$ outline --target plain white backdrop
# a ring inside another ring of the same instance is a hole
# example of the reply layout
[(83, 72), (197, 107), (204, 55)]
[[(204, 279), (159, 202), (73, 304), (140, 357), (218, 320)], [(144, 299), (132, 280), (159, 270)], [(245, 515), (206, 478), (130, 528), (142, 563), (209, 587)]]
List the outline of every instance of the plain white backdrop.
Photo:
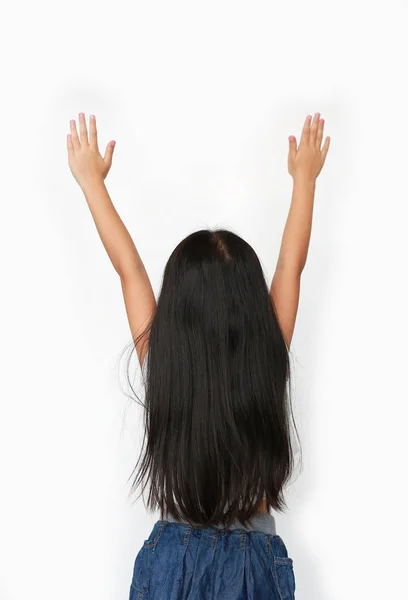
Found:
[(203, 227), (228, 227), (245, 238), (257, 251), (270, 284), (293, 189), (287, 170), (288, 135), (299, 137), (306, 115), (320, 110), (332, 142), (326, 164), (318, 180), (310, 251), (303, 275), (298, 317), (291, 349), (294, 372), (294, 406), (303, 447), (303, 471), (288, 488), (289, 513), (275, 515), (277, 527), (294, 561), (297, 600), (380, 600), (405, 597), (408, 523), (406, 474), (407, 446), (407, 173), (408, 94), (406, 71), (408, 10), (406, 0), (384, 2), (289, 2), (244, 1), (98, 2), (87, 0), (58, 3), (42, 0), (4, 6), (0, 40), (2, 61), (0, 250), (1, 254), (0, 505), (0, 600), (127, 600), (135, 556), (159, 515), (146, 513), (142, 499), (132, 506), (128, 483), (141, 443), (141, 410), (123, 394), (120, 355), (130, 338), (119, 280), (100, 241), (86, 202), (67, 165), (66, 142), (70, 118), (96, 113), (101, 149), (113, 138), (117, 143), (111, 172), (106, 181), (113, 202), (132, 235), (158, 295), (164, 266), (174, 246), (190, 232)]

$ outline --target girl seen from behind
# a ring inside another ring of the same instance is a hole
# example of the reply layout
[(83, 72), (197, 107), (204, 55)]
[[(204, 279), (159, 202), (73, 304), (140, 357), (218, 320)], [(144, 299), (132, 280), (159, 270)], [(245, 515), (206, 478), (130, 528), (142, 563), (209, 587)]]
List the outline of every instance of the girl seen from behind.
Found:
[(295, 585), (293, 562), (281, 537), (277, 534), (271, 509), (282, 512), (286, 507), (283, 491), (294, 469), (294, 449), (291, 437), (290, 367), (289, 352), (298, 308), (300, 283), (309, 248), (316, 180), (324, 164), (331, 139), (327, 137), (322, 147), (324, 123), (319, 114), (306, 117), (299, 145), (293, 135), (289, 139), (288, 170), (293, 179), (293, 193), (275, 272), (269, 290), (259, 259), (250, 244), (228, 229), (203, 229), (190, 234), (176, 246), (165, 266), (160, 294), (156, 302), (147, 272), (129, 233), (113, 205), (104, 182), (112, 163), (114, 143), (110, 142), (103, 157), (99, 152), (95, 117), (91, 115), (88, 129), (83, 112), (79, 114), (79, 135), (73, 119), (67, 141), (69, 168), (82, 190), (104, 246), (120, 280), (134, 347), (145, 379), (144, 446), (135, 468), (133, 489), (149, 487), (148, 509), (160, 511), (160, 518), (136, 555), (129, 600), (263, 599), (294, 599)]

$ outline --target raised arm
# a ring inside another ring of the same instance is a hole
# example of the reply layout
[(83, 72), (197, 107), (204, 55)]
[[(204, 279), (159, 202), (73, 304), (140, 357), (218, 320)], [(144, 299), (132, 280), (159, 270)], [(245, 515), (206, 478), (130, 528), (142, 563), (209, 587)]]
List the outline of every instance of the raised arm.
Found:
[[(120, 278), (129, 323), (133, 339), (135, 339), (154, 314), (156, 307), (156, 302), (150, 281), (142, 261), (129, 233), (117, 212), (111, 200), (104, 181), (111, 167), (114, 145), (114, 141), (108, 144), (104, 157), (99, 154), (95, 116), (90, 115), (89, 138), (84, 114), (80, 112), (79, 119), (80, 136), (78, 136), (75, 120), (70, 120), (70, 133), (67, 138), (67, 144), (69, 165), (73, 175), (83, 192), (95, 223), (99, 235), (115, 270)], [(135, 345), (140, 364), (142, 365), (147, 349), (146, 338)]]
[(310, 240), (316, 180), (324, 164), (330, 144), (330, 137), (326, 138), (323, 148), (321, 148), (324, 126), (324, 120), (320, 118), (320, 113), (316, 113), (312, 123), (312, 116), (307, 116), (303, 129), (299, 146), (297, 147), (296, 138), (291, 135), (289, 139), (290, 145), (288, 161), (288, 170), (293, 179), (293, 190), (290, 208), (282, 239), (281, 247), (275, 272), (272, 280), (270, 293), (277, 313), (278, 318), (288, 349), (292, 340), (299, 302), (300, 286), (301, 275), (306, 262)]

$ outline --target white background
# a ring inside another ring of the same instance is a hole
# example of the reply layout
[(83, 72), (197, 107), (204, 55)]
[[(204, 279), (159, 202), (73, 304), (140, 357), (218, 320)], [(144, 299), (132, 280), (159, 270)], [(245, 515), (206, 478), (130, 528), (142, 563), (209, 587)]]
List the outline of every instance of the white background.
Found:
[(320, 110), (332, 142), (325, 168), (318, 179), (312, 235), (292, 349), (295, 382), (294, 403), (303, 446), (304, 469), (288, 490), (289, 513), (276, 515), (277, 528), (294, 560), (298, 600), (380, 600), (404, 597), (407, 535), (406, 449), (407, 239), (407, 1), (280, 2), (252, 1), (93, 2), (86, 0), (58, 3), (41, 0), (8, 5), (1, 21), (1, 229), (0, 596), (1, 600), (126, 600), (135, 556), (159, 515), (147, 515), (141, 499), (132, 507), (128, 483), (141, 442), (141, 410), (122, 393), (119, 355), (130, 339), (119, 281), (101, 244), (83, 195), (68, 168), (66, 149), (69, 120), (82, 111), (96, 114), (102, 152), (111, 139), (117, 140), (113, 167), (106, 181), (115, 206), (133, 236), (157, 294), (166, 261), (175, 245), (192, 231), (208, 226), (230, 228), (253, 245), (271, 282), (291, 195), (291, 179), (287, 172), (288, 135), (299, 135), (306, 115)]

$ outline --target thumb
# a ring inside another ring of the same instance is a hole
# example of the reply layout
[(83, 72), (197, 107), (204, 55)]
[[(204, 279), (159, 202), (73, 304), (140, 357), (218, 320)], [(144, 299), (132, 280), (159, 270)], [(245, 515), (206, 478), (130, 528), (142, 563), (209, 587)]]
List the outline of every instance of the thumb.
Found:
[(112, 142), (109, 142), (106, 148), (104, 159), (105, 163), (111, 166), (113, 154), (116, 143), (115, 141), (110, 141)]
[(289, 136), (289, 153), (292, 154), (296, 154), (297, 149), (297, 145), (296, 138), (293, 136)]
[(330, 145), (330, 137), (326, 137), (326, 138), (322, 151), (323, 158), (323, 162), (325, 161)]

